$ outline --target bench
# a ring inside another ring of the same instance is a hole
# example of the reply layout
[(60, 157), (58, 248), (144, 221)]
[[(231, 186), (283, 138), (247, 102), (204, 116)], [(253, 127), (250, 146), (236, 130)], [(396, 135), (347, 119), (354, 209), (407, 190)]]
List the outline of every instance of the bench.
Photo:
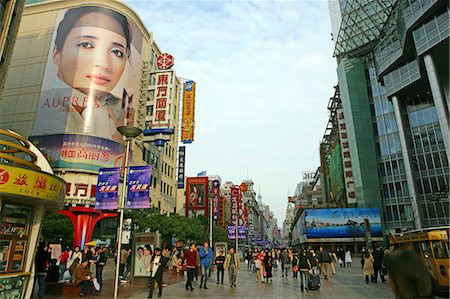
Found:
[(46, 294), (51, 295), (55, 295), (65, 297), (73, 297), (74, 295), (78, 296), (80, 294), (81, 290), (81, 285), (77, 285), (73, 283), (48, 282), (47, 281)]

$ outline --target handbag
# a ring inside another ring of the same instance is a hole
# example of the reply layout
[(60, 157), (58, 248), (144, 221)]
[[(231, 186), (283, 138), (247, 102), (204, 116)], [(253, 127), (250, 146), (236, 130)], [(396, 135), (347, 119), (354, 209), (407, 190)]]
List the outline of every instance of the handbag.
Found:
[(255, 260), (255, 268), (260, 269), (262, 266), (262, 262), (259, 260)]
[(293, 269), (294, 272), (298, 272), (299, 268), (298, 270), (298, 266), (294, 266)]
[(381, 271), (384, 276), (386, 276), (388, 274), (387, 271), (386, 267), (384, 266), (382, 266)]
[(96, 291), (100, 291), (101, 287), (99, 283), (98, 282), (97, 278), (96, 277), (93, 281), (93, 284)]

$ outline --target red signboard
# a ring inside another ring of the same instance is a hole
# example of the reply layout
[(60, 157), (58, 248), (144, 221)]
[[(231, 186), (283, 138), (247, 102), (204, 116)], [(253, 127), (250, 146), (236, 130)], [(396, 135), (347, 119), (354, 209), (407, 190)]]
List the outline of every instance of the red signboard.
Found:
[(174, 64), (174, 60), (173, 56), (167, 53), (164, 53), (157, 57), (156, 61), (156, 65), (159, 69), (163, 70), (171, 68)]

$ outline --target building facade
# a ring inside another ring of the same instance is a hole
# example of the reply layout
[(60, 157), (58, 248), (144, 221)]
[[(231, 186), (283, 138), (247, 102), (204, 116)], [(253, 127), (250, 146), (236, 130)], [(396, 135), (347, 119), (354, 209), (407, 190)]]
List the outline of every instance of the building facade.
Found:
[(6, 77), (7, 70), (9, 65), (19, 26), (22, 14), (23, 8), (25, 4), (25, 0), (14, 1), (10, 0), (4, 0), (0, 2), (0, 20), (1, 24), (0, 43), (0, 94)]
[[(0, 127), (10, 129), (32, 140), (48, 158), (56, 174), (67, 182), (66, 195), (66, 207), (82, 207), (93, 208), (96, 203), (96, 188), (99, 168), (124, 166), (124, 138), (118, 134), (117, 127), (124, 125), (134, 126), (144, 130), (150, 128), (157, 95), (155, 91), (157, 72), (156, 58), (162, 54), (152, 35), (135, 12), (123, 3), (116, 1), (49, 1), (30, 4), (25, 7), (4, 89), (0, 101)], [(162, 213), (171, 213), (175, 211), (177, 187), (175, 170), (178, 152), (178, 129), (181, 82), (171, 68), (165, 95), (168, 102), (167, 113), (175, 131), (170, 140), (160, 147), (145, 141), (141, 134), (132, 141), (129, 166), (142, 165), (153, 165), (150, 190), (150, 204)], [(104, 53), (94, 52), (105, 49)]]
[(360, 207), (381, 207), (385, 233), (395, 233), (403, 230), (444, 225), (449, 223), (449, 119), (449, 9), (447, 1), (415, 1), (411, 0), (373, 1), (348, 0), (330, 3), (335, 46), (334, 54), (337, 58), (340, 98), (345, 117), (352, 170), (354, 180), (356, 205)]

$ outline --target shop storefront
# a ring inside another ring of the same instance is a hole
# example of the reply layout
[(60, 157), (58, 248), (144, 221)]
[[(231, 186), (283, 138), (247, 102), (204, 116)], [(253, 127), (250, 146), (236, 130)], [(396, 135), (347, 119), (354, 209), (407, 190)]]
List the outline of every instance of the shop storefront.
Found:
[(19, 135), (11, 131), (0, 129), (0, 298), (9, 298), (13, 299), (30, 298), (34, 280), (34, 258), (38, 242), (42, 219), (46, 211), (56, 211), (61, 209), (64, 205), (65, 190), (66, 182), (53, 174), (47, 161), (41, 153), (31, 144)]

